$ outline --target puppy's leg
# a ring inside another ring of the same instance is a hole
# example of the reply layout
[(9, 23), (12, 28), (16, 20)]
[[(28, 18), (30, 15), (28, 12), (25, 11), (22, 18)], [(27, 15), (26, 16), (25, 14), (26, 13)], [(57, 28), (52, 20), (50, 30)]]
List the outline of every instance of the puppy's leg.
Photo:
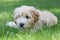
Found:
[(14, 23), (16, 22), (9, 22), (5, 25), (16, 28), (18, 29), (16, 24)]

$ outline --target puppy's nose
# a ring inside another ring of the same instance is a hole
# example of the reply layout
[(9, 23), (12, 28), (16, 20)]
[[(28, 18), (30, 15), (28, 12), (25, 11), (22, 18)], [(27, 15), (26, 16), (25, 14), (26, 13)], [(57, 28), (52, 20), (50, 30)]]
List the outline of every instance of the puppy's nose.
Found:
[(20, 27), (23, 27), (24, 25), (24, 23), (20, 23)]

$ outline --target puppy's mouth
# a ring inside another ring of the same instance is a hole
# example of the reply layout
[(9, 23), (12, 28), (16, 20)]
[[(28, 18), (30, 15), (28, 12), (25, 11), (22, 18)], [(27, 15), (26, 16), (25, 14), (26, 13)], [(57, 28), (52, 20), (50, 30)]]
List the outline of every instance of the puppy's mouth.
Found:
[(16, 21), (14, 21), (16, 25), (17, 25)]
[[(22, 22), (21, 24), (20, 22), (19, 27), (23, 28), (24, 24)], [(17, 25), (16, 21), (14, 21), (16, 25)]]
[(19, 25), (15, 22), (17, 21), (14, 21), (15, 23), (19, 28), (20, 29), (30, 29), (34, 27), (32, 25), (28, 26), (24, 26), (26, 25), (23, 23), (19, 23)]

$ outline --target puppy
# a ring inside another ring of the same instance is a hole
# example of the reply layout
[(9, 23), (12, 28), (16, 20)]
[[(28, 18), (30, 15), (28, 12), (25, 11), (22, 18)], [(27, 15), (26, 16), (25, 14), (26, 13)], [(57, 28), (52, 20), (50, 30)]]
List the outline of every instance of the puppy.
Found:
[(7, 25), (18, 29), (22, 28), (23, 30), (23, 28), (26, 29), (32, 28), (37, 29), (43, 27), (44, 25), (49, 26), (56, 25), (58, 22), (57, 17), (52, 13), (48, 11), (42, 11), (35, 8), (31, 6), (20, 6), (22, 7), (17, 7), (14, 11), (14, 21), (12, 22), (8, 22)]

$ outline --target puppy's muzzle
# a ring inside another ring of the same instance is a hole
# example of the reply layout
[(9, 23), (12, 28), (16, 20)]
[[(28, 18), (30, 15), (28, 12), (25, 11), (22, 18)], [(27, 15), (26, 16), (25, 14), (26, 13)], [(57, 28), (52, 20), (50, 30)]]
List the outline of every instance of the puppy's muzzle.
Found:
[(21, 28), (22, 27), (24, 26), (24, 23), (21, 23), (19, 24)]

